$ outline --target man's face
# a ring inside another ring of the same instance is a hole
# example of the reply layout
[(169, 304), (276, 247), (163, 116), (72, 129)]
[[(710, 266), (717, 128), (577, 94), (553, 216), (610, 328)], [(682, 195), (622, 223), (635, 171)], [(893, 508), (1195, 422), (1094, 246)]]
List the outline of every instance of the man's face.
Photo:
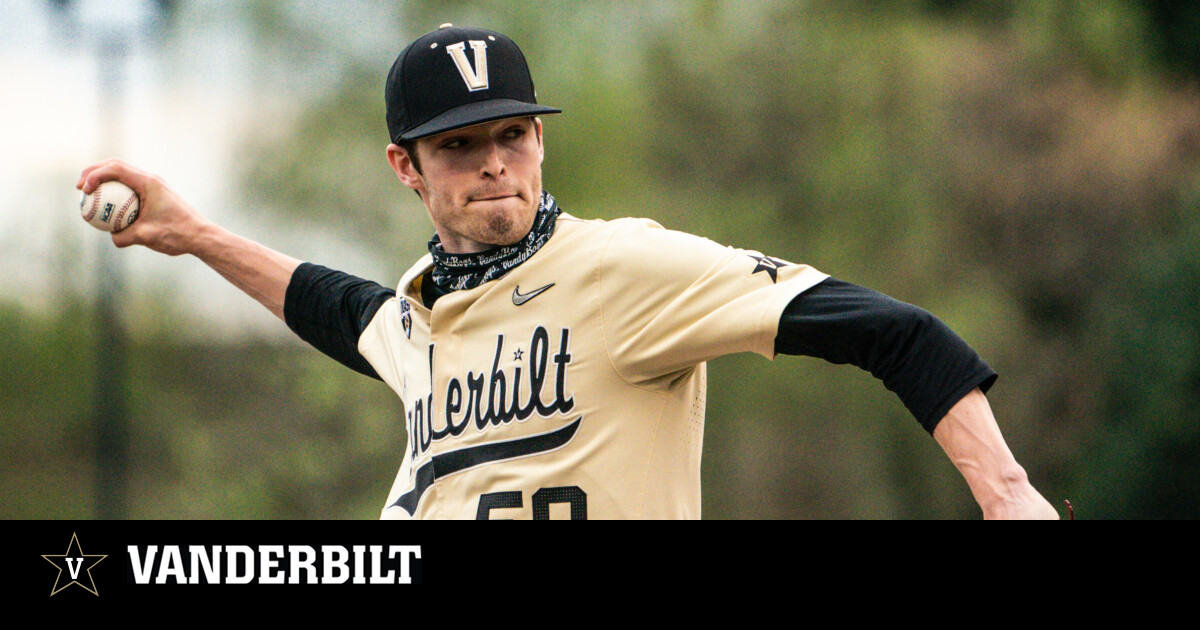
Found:
[(419, 174), (400, 148), (392, 144), (388, 150), (389, 160), (401, 181), (421, 194), (446, 251), (453, 253), (477, 252), (496, 246), (516, 243), (528, 233), (535, 217), (541, 192), (541, 165), (544, 155), (540, 120), (524, 117), (498, 120), (419, 139), (415, 147), (421, 169)]

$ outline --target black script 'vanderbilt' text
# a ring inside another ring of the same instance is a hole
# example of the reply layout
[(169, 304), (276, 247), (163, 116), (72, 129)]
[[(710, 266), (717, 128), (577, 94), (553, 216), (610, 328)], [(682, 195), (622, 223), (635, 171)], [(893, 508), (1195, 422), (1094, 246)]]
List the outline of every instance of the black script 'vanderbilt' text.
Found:
[[(566, 369), (572, 358), (569, 349), (569, 328), (561, 329), (558, 352), (551, 357), (549, 332), (540, 325), (534, 331), (530, 339), (527, 370), (520, 365), (513, 366), (511, 376), (499, 366), (504, 355), (505, 335), (498, 334), (490, 372), (468, 371), (464, 379), (453, 377), (449, 380), (444, 397), (444, 413), (440, 426), (434, 426), (435, 416), (432, 393), (423, 399), (418, 399), (406, 413), (413, 459), (428, 450), (433, 441), (461, 435), (472, 423), (479, 432), (514, 421), (524, 421), (535, 413), (542, 417), (569, 413), (574, 407), (574, 398), (566, 395)], [(543, 402), (543, 391), (551, 361), (555, 364), (554, 397), (549, 403)], [(429, 344), (431, 383), (435, 382), (434, 359), (435, 344)]]

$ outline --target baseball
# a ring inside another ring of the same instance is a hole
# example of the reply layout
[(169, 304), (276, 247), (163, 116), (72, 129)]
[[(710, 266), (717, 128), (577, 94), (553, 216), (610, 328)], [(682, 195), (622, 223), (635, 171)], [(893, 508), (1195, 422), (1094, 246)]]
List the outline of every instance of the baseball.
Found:
[(80, 209), (83, 219), (98, 229), (109, 232), (117, 232), (127, 227), (136, 220), (139, 210), (139, 199), (134, 191), (118, 181), (102, 182), (91, 194), (84, 195), (81, 201)]

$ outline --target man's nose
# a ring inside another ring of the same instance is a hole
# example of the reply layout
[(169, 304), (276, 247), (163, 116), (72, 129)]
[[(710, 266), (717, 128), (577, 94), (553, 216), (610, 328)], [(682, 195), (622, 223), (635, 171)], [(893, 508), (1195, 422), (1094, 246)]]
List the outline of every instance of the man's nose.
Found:
[(502, 152), (502, 149), (497, 142), (491, 141), (483, 149), (484, 153), (482, 157), (483, 161), (482, 166), (482, 172), (484, 176), (497, 177), (504, 174), (505, 168)]

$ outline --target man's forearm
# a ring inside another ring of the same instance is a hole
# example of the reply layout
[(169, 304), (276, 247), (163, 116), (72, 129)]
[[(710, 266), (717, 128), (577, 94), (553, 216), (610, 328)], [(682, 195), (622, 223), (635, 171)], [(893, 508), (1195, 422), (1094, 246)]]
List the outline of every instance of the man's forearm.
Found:
[(234, 234), (212, 223), (205, 223), (196, 233), (190, 252), (216, 271), (227, 280), (262, 304), (283, 321), (286, 291), (292, 276), (301, 261)]
[(141, 245), (158, 252), (172, 256), (192, 253), (233, 284), (261, 303), (280, 319), (284, 319), (284, 301), (292, 274), (299, 265), (300, 261), (232, 233), (204, 218), (171, 189), (161, 178), (114, 159), (85, 167), (75, 186), (86, 194), (92, 192), (101, 182), (113, 180), (120, 181), (135, 191), (139, 199), (139, 219), (124, 229), (112, 234), (113, 243), (118, 247)]
[(934, 430), (933, 436), (966, 480), (986, 519), (1058, 519), (1057, 511), (1030, 485), (1026, 472), (1016, 461), (1003, 439), (987, 399), (981, 391), (976, 389), (965, 396), (951, 408)]

